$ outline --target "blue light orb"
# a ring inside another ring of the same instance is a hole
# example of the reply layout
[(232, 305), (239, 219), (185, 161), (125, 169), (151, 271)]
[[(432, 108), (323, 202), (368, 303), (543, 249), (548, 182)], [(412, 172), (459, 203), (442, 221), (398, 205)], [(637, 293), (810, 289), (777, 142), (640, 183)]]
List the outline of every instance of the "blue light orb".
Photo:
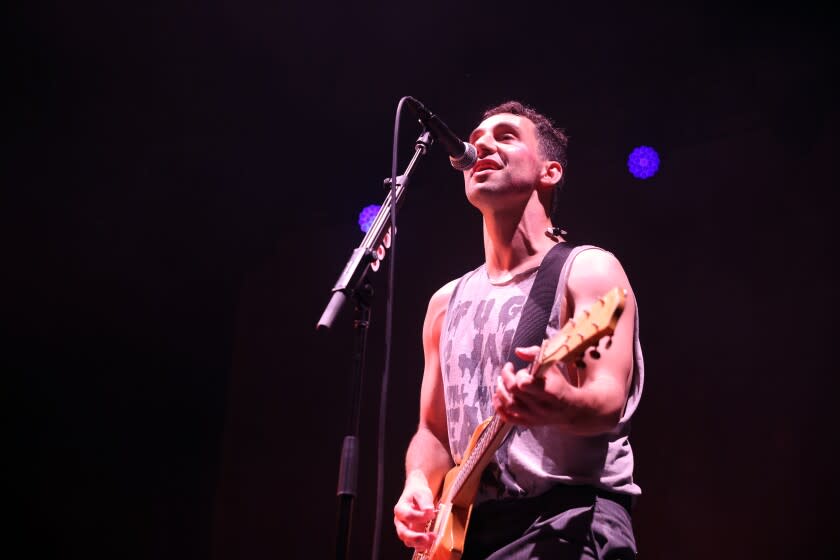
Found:
[(380, 205), (367, 205), (360, 213), (358, 219), (358, 223), (361, 229), (361, 231), (366, 233), (370, 228), (380, 209)]
[(642, 179), (646, 179), (651, 177), (658, 171), (660, 160), (658, 154), (653, 148), (646, 146), (639, 146), (632, 150), (628, 158), (627, 163), (628, 168), (631, 174), (637, 178)]

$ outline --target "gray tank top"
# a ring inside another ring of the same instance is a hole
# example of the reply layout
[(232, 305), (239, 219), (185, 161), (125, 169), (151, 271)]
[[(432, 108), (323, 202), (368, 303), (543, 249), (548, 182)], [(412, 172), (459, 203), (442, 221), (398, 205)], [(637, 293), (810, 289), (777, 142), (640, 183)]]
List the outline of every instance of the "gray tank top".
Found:
[[(491, 285), (484, 264), (460, 278), (449, 303), (440, 341), (440, 355), (445, 394), (450, 451), (455, 461), (460, 463), (473, 432), (479, 423), (493, 414), (492, 396), (496, 379), (507, 358), (524, 303), (536, 277), (537, 268), (522, 272), (504, 284)], [(557, 484), (586, 484), (620, 493), (637, 495), (642, 492), (633, 480), (633, 455), (629, 440), (630, 422), (641, 397), (644, 377), (643, 361), (638, 332), (638, 305), (634, 323), (634, 359), (632, 381), (624, 412), (617, 426), (610, 432), (593, 436), (578, 436), (566, 434), (551, 426), (527, 428), (516, 427), (497, 451), (494, 462), (485, 470), (476, 503), (490, 499), (537, 496)], [(560, 274), (554, 304), (545, 334), (549, 338), (559, 331), (566, 316), (565, 290), (570, 270), (577, 255), (586, 250), (603, 250), (592, 246), (579, 246), (571, 252)]]

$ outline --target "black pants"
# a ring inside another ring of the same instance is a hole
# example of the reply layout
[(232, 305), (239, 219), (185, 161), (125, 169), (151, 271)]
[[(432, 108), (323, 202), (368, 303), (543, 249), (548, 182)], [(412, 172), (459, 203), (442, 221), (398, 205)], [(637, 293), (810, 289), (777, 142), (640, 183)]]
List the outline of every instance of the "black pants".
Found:
[(627, 560), (636, 558), (636, 548), (630, 515), (631, 501), (629, 496), (603, 492), (587, 486), (559, 485), (538, 497), (487, 502), (475, 507), (470, 518), (462, 560), (563, 560), (570, 559)]

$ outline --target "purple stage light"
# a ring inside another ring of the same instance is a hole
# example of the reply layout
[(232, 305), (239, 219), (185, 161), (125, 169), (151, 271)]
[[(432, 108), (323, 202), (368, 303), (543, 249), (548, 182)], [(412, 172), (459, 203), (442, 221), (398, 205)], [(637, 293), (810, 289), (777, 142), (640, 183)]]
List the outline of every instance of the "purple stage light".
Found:
[(646, 146), (639, 146), (632, 150), (628, 158), (627, 163), (628, 168), (631, 174), (637, 178), (642, 179), (646, 179), (654, 175), (658, 170), (660, 161), (657, 153), (653, 148)]
[(380, 205), (369, 205), (362, 209), (359, 215), (358, 222), (362, 232), (367, 232), (372, 224), (380, 209)]

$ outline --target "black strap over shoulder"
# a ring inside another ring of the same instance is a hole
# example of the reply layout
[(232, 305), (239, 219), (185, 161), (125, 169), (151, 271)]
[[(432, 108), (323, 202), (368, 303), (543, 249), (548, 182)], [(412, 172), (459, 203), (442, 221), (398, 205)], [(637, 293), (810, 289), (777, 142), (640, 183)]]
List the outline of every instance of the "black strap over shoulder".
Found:
[(515, 355), (514, 349), (518, 347), (527, 347), (541, 344), (544, 338), (546, 328), (554, 301), (560, 273), (564, 264), (575, 245), (563, 242), (556, 245), (549, 250), (544, 257), (537, 272), (532, 289), (525, 303), (517, 329), (514, 335), (508, 360), (512, 362), (516, 371), (525, 367), (527, 363)]

